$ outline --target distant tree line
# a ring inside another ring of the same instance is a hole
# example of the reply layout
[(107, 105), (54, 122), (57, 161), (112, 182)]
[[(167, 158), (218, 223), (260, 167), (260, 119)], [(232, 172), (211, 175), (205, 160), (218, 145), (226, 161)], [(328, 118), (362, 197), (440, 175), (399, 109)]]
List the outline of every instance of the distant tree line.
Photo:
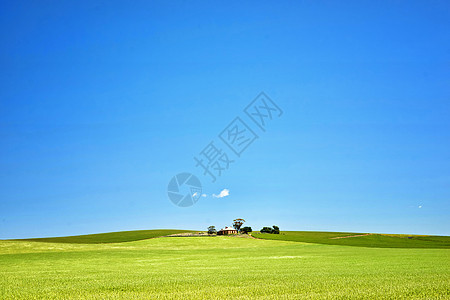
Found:
[[(234, 229), (236, 229), (239, 233), (244, 234), (248, 234), (252, 232), (252, 228), (248, 226), (246, 226), (242, 227), (246, 220), (239, 218), (234, 220), (232, 224)], [(280, 230), (278, 226), (274, 225), (271, 227), (264, 227), (259, 231), (262, 233), (276, 234), (280, 234)], [(207, 232), (211, 235), (217, 234), (217, 230), (216, 230), (215, 226), (209, 226)]]
[(273, 227), (263, 227), (260, 231), (261, 233), (278, 234), (280, 233), (279, 227), (275, 225), (271, 226)]

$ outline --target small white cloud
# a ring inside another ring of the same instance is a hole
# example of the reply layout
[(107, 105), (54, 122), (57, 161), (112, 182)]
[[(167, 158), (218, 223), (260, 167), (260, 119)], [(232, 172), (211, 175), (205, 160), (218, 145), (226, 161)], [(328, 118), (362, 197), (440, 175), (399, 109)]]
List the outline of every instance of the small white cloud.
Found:
[(204, 197), (207, 197), (207, 194), (203, 194), (200, 196)]
[(422, 208), (422, 205), (419, 205), (418, 207), (419, 209)]
[(214, 194), (213, 193), (213, 197), (218, 198), (222, 198), (228, 196), (229, 196), (229, 189), (223, 189), (218, 195)]

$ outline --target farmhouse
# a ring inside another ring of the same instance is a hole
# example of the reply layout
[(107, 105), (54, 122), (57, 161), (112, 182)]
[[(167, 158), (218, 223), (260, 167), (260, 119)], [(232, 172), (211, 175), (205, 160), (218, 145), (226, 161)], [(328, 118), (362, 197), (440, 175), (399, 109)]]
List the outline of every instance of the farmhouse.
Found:
[(231, 227), (226, 227), (222, 229), (217, 232), (217, 235), (223, 235), (236, 234), (238, 233), (237, 230)]

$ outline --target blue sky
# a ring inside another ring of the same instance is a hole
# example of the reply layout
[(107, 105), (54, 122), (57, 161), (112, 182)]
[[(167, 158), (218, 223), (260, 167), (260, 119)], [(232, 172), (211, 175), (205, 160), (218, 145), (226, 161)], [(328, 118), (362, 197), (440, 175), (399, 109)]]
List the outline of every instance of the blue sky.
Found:
[[(240, 216), (255, 229), (276, 224), (283, 230), (314, 230), (401, 233), (450, 234), (450, 92), (450, 38), (450, 6), (448, 1), (238, 1), (231, 2), (207, 1), (110, 1), (2, 1), (0, 7), (0, 238), (40, 237), (138, 229), (177, 228), (204, 230), (211, 224), (221, 228)], [(252, 126), (259, 137), (213, 184), (196, 168), (194, 159), (237, 115), (253, 126), (242, 111), (262, 90), (285, 112), (268, 124), (266, 132)], [(167, 197), (167, 184), (179, 172), (192, 172), (202, 181), (205, 197), (191, 207), (181, 208), (172, 204)], [(221, 198), (210, 197), (225, 189), (229, 189), (229, 196)]]

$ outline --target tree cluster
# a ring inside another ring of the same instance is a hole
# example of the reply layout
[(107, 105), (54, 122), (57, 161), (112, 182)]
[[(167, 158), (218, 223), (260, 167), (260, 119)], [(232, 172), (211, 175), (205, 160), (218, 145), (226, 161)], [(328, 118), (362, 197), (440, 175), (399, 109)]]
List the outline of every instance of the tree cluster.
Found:
[[(245, 220), (240, 218), (233, 220), (232, 226), (240, 233), (245, 234), (252, 232), (252, 228), (248, 226), (242, 227), (242, 226), (245, 222)], [(217, 230), (216, 230), (215, 226), (209, 226), (207, 231), (209, 235), (217, 234)]]
[(244, 227), (243, 226), (240, 230), (241, 233), (247, 234), (251, 232), (252, 232), (252, 228), (248, 226)]
[(263, 227), (260, 231), (261, 233), (278, 234), (280, 233), (279, 227), (275, 225), (271, 226), (273, 227)]

